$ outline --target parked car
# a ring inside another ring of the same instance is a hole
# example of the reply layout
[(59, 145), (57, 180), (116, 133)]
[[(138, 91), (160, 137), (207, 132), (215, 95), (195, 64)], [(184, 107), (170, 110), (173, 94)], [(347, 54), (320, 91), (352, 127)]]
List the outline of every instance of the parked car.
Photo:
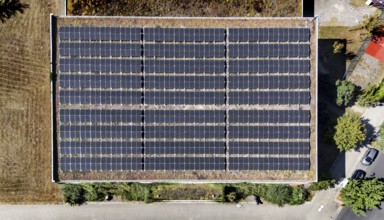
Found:
[(374, 160), (377, 156), (378, 154), (378, 150), (371, 148), (369, 148), (362, 161), (362, 164), (367, 166), (371, 165)]
[(366, 176), (366, 172), (362, 170), (358, 169), (357, 170), (356, 169), (352, 175), (351, 179), (356, 180), (361, 180)]

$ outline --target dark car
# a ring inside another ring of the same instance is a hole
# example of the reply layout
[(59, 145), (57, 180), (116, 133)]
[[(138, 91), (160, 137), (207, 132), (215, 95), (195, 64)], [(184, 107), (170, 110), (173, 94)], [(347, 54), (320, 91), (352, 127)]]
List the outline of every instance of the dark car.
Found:
[(356, 180), (361, 180), (366, 176), (366, 172), (362, 170), (358, 169), (356, 170), (355, 171), (352, 176), (351, 179)]
[(371, 165), (374, 160), (377, 156), (378, 154), (378, 150), (371, 148), (369, 148), (367, 152), (362, 161), (362, 164), (367, 166)]

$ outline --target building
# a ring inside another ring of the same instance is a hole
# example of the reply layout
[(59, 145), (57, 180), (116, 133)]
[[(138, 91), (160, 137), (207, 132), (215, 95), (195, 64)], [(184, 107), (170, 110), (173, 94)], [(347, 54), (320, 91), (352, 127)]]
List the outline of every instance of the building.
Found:
[(183, 18), (119, 17), (52, 17), (52, 60), (55, 76), (53, 96), (54, 169), (57, 181), (107, 180), (193, 182), (309, 182), (317, 180), (317, 20), (312, 18)]

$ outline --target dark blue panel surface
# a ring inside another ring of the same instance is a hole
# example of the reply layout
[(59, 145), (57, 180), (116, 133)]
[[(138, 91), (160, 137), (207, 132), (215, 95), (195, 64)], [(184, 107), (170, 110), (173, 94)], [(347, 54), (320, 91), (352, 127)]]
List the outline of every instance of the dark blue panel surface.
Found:
[(219, 139), (225, 138), (224, 133), (225, 126), (145, 126), (145, 138), (183, 138), (194, 139), (192, 138), (201, 139), (210, 139), (214, 138)]
[(100, 154), (142, 154), (142, 142), (130, 142), (124, 141), (120, 142), (102, 141), (103, 142), (95, 141), (60, 141), (60, 154), (66, 154), (70, 155), (81, 154), (93, 155)]
[(78, 56), (82, 57), (86, 56), (97, 57), (141, 57), (141, 44), (133, 44), (111, 43), (96, 43), (80, 42), (82, 43), (74, 42), (61, 42), (59, 45), (59, 52), (60, 56)]
[(232, 170), (310, 170), (310, 162), (309, 158), (264, 158), (244, 157), (229, 157), (229, 169)]
[(225, 123), (225, 110), (145, 110), (145, 123), (149, 124), (150, 123)]
[(141, 75), (118, 75), (106, 74), (108, 75), (100, 74), (95, 75), (91, 74), (59, 74), (59, 84), (61, 88), (141, 88)]
[(181, 76), (159, 75), (146, 75), (145, 78), (145, 88), (158, 89), (224, 89), (225, 76), (216, 75), (194, 76)]
[(225, 170), (225, 157), (178, 157), (176, 158), (172, 157), (147, 157), (144, 162), (145, 170)]
[(59, 100), (60, 104), (141, 104), (141, 92), (121, 91), (103, 91), (97, 90), (99, 91), (79, 90), (61, 90), (59, 95), (60, 99)]
[(174, 58), (172, 57), (181, 58), (221, 58), (225, 57), (225, 44), (144, 44), (144, 57), (161, 57)]
[(102, 59), (70, 58), (61, 58), (60, 61), (59, 68), (61, 72), (94, 72), (98, 73), (103, 72), (112, 72), (137, 73), (141, 73), (141, 60), (119, 59)]
[(225, 29), (207, 28), (144, 28), (144, 41), (169, 42), (224, 42), (225, 36)]
[(229, 75), (229, 88), (232, 89), (299, 89), (310, 88), (310, 76), (298, 75), (240, 75)]
[(307, 28), (229, 28), (228, 39), (231, 42), (308, 42), (310, 39), (310, 30)]
[(309, 57), (310, 53), (310, 44), (230, 44), (228, 48), (229, 50), (229, 58), (237, 58), (260, 57), (267, 58), (269, 57), (274, 58), (299, 57)]
[(60, 125), (60, 139), (101, 139), (110, 139), (108, 138), (117, 139), (124, 139), (137, 138), (141, 138), (142, 136), (141, 126), (131, 125), (132, 126), (102, 125), (98, 126), (84, 125)]
[(229, 104), (256, 104), (265, 105), (267, 104), (272, 105), (276, 105), (280, 104), (284, 105), (291, 104), (310, 104), (310, 92), (302, 91), (295, 92), (281, 91), (259, 92), (256, 91), (252, 92), (247, 92), (229, 91)]
[(269, 154), (267, 155), (274, 154), (301, 154), (308, 155), (310, 148), (310, 142), (252, 142), (244, 141), (246, 142), (235, 141), (231, 141), (228, 148), (229, 150), (229, 154)]
[(178, 141), (176, 142), (159, 142), (161, 141), (152, 142), (146, 141), (144, 144), (145, 151), (144, 149), (145, 154), (155, 154), (159, 155), (166, 154), (182, 154), (180, 155), (189, 154), (225, 154), (225, 142), (199, 142), (201, 141), (189, 142), (191, 141), (183, 142)]
[(308, 74), (310, 70), (310, 60), (230, 60), (228, 69), (230, 73), (306, 73)]
[(141, 41), (141, 28), (135, 28), (113, 27), (79, 27), (69, 26), (67, 27), (59, 27), (59, 34), (60, 40), (69, 40), (76, 41), (74, 40), (91, 41)]
[(201, 104), (208, 105), (220, 105), (224, 104), (224, 92), (189, 92), (179, 91), (177, 92), (145, 92), (145, 104), (166, 105), (203, 105)]
[(104, 110), (96, 109), (91, 109), (93, 110), (87, 109), (60, 109), (59, 115), (60, 123), (90, 123), (88, 122), (97, 123), (141, 123), (141, 110), (114, 110), (102, 109)]
[(242, 139), (246, 138), (255, 139), (308, 139), (310, 136), (310, 126), (233, 126), (229, 125), (229, 137), (232, 138), (238, 139), (238, 138)]
[(224, 60), (145, 60), (144, 65), (144, 71), (147, 73), (224, 73)]
[(310, 110), (229, 110), (229, 123), (310, 123)]

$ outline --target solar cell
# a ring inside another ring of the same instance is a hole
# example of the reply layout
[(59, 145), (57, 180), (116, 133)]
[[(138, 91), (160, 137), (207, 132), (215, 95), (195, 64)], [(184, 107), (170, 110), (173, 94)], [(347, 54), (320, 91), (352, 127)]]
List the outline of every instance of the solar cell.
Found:
[(144, 165), (146, 170), (225, 170), (225, 158), (223, 157), (183, 157), (179, 158), (171, 157), (146, 157)]
[(145, 125), (145, 138), (149, 139), (154, 138), (174, 138), (181, 139), (179, 138), (196, 139), (221, 139), (225, 137), (224, 130), (224, 126), (217, 126), (219, 125), (213, 126), (155, 126)]
[(225, 29), (209, 28), (144, 28), (144, 41), (167, 42), (223, 42), (225, 38)]
[(145, 124), (156, 123), (225, 123), (225, 110), (145, 110)]
[(233, 124), (234, 123), (310, 123), (310, 110), (229, 110), (229, 123)]
[(106, 125), (102, 125), (98, 126), (94, 125), (60, 125), (60, 139), (102, 139), (109, 138), (122, 139), (141, 138), (142, 136), (141, 126), (130, 125), (130, 126)]
[(157, 57), (178, 58), (221, 58), (225, 57), (225, 44), (144, 44), (144, 57)]
[(275, 58), (282, 57), (280, 58), (291, 57), (303, 57), (301, 58), (309, 57), (310, 53), (310, 44), (229, 44), (228, 51), (229, 49), (229, 58), (247, 58), (260, 57), (267, 58), (272, 57), (270, 58)]
[(145, 104), (164, 105), (220, 105), (224, 104), (224, 92), (192, 92), (186, 91), (164, 92), (160, 91), (156, 92), (150, 91), (145, 93)]
[(145, 88), (156, 89), (224, 89), (225, 77), (217, 75), (191, 76), (184, 76), (180, 75), (176, 76), (168, 75), (145, 75)]
[(299, 89), (310, 88), (310, 76), (302, 75), (229, 75), (229, 88), (232, 89)]
[[(229, 157), (229, 169), (232, 170), (309, 170), (310, 166), (309, 158), (268, 158), (246, 157)], [(300, 164), (303, 169), (300, 169)]]
[(250, 138), (251, 139), (308, 139), (310, 134), (310, 126), (237, 126), (229, 125), (229, 138), (238, 139)]
[(229, 154), (265, 154), (269, 155), (276, 154), (282, 155), (283, 154), (309, 154), (310, 145), (309, 142), (259, 142), (237, 141), (231, 141), (228, 148), (229, 150)]
[(103, 72), (114, 72), (135, 73), (141, 73), (141, 60), (123, 59), (103, 59), (81, 58), (60, 58), (60, 72), (94, 72), (98, 73)]
[(306, 73), (308, 74), (310, 70), (310, 60), (229, 60), (228, 72), (233, 73)]
[(59, 74), (59, 82), (60, 88), (141, 88), (141, 76), (137, 75), (115, 75), (107, 74), (109, 75), (101, 74), (96, 75), (86, 74)]
[(308, 28), (229, 28), (228, 37), (229, 42), (309, 42), (310, 32)]
[(60, 123), (90, 123), (88, 122), (97, 123), (141, 123), (141, 110), (114, 110), (102, 109), (104, 110), (99, 109), (95, 110), (95, 109), (90, 110), (88, 109), (61, 109), (59, 114), (60, 116)]
[(235, 105), (258, 104), (262, 105), (293, 104), (310, 104), (310, 93), (306, 91), (297, 91), (293, 92), (289, 91), (269, 91), (271, 92), (258, 91), (250, 92), (246, 91), (242, 92), (238, 91), (229, 91), (229, 103)]
[(144, 71), (147, 73), (224, 73), (224, 60), (144, 60)]
[(181, 155), (188, 154), (225, 154), (225, 144), (223, 141), (219, 142), (219, 141), (214, 142), (210, 141), (205, 142), (203, 141), (197, 141), (193, 142), (189, 141), (183, 142), (184, 141), (170, 142), (163, 142), (157, 141), (155, 142), (147, 141), (144, 143), (145, 149), (145, 155), (152, 154), (158, 154), (156, 155), (165, 154), (177, 154)]
[(60, 40), (73, 40), (71, 41), (77, 40), (90, 41), (88, 40), (95, 41), (141, 41), (141, 28), (134, 28), (112, 27), (84, 27), (66, 26), (68, 27), (62, 26), (64, 27), (59, 27), (59, 34)]
[(98, 90), (94, 91), (86, 90), (61, 90), (59, 96), (59, 100), (60, 104), (126, 104), (130, 105), (135, 104), (141, 104), (141, 92), (121, 91), (106, 91)]
[(141, 44), (117, 43), (95, 43), (97, 42), (92, 43), (86, 42), (60, 42), (59, 47), (59, 52), (60, 56), (66, 56), (83, 57), (87, 56), (92, 57), (141, 57)]

